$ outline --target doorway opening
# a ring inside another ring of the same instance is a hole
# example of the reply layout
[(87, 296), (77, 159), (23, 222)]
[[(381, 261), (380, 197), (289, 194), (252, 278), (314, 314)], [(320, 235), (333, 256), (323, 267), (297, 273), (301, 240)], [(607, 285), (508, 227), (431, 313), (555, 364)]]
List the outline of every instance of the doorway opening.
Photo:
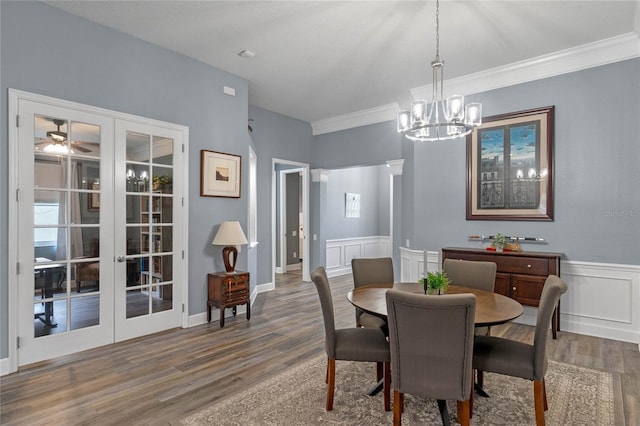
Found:
[(309, 228), (309, 164), (277, 159), (273, 159), (272, 206), (272, 239), (273, 243), (272, 252), (272, 260), (273, 270), (272, 283), (276, 282), (275, 275), (292, 271), (301, 271), (303, 281), (310, 281), (309, 262), (309, 240), (306, 233)]

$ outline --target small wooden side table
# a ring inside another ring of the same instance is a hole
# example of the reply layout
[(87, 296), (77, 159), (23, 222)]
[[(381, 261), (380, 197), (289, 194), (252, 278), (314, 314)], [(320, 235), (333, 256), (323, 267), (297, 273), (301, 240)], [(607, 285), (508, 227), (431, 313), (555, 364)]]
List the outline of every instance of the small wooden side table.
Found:
[(246, 318), (250, 321), (250, 274), (246, 272), (237, 271), (230, 274), (224, 272), (208, 273), (207, 322), (211, 322), (211, 308), (215, 307), (220, 309), (220, 328), (224, 327), (224, 314), (226, 308), (233, 308), (233, 315), (236, 316), (236, 306), (246, 304)]

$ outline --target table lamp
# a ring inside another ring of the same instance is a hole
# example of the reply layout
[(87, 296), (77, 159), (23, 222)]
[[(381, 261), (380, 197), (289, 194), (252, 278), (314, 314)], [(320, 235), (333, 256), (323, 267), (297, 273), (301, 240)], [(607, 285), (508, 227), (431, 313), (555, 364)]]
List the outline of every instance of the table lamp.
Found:
[[(234, 273), (237, 256), (238, 251), (236, 247), (241, 245), (248, 244), (248, 242), (239, 222), (237, 221), (225, 221), (220, 226), (211, 244), (225, 246), (222, 251), (223, 259), (226, 271), (226, 273), (230, 274)], [(233, 253), (233, 259), (229, 259)]]

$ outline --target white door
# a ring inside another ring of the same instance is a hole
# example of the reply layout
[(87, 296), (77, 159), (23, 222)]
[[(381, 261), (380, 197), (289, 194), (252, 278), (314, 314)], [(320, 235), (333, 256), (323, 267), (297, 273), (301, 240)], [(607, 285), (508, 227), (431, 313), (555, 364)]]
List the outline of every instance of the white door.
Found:
[(17, 282), (19, 327), (18, 364), (22, 365), (113, 342), (113, 236), (112, 207), (113, 147), (113, 120), (102, 116), (20, 99), (18, 106), (20, 121), (17, 152), (18, 156), (17, 178), (18, 196), (17, 215), (18, 235), (17, 242), (10, 241), (10, 247), (17, 247), (19, 267)]
[(15, 249), (18, 266), (16, 274), (17, 312), (17, 365), (23, 365), (183, 325), (184, 260), (183, 237), (186, 220), (183, 216), (186, 128), (149, 120), (148, 125), (109, 116), (109, 111), (87, 107), (88, 113), (79, 104), (18, 98), (16, 102), (20, 125), (16, 131), (15, 165), (16, 213), (10, 222), (17, 226), (17, 241), (10, 241), (10, 251)]
[(115, 168), (115, 205), (120, 207), (115, 209), (115, 226), (116, 286), (115, 298), (116, 342), (181, 325), (183, 288), (180, 281), (182, 261), (182, 187), (180, 179), (183, 175), (182, 162), (182, 133), (175, 130), (123, 120), (116, 120), (115, 133), (116, 137)]

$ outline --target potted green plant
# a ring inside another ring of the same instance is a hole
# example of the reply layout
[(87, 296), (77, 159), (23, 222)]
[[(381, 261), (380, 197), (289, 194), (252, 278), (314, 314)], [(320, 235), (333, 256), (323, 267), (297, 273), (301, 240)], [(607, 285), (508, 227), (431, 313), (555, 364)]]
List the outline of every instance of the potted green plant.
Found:
[(153, 185), (153, 190), (163, 190), (167, 188), (171, 185), (172, 181), (171, 177), (166, 175), (161, 175), (163, 176), (154, 176), (152, 181)]
[(505, 236), (500, 233), (497, 233), (494, 237), (493, 235), (491, 246), (495, 248), (499, 252), (503, 251), (509, 242), (509, 239)]
[(422, 284), (425, 294), (443, 294), (447, 289), (450, 283), (449, 279), (444, 271), (438, 272), (428, 272), (426, 278), (422, 278), (418, 281)]

